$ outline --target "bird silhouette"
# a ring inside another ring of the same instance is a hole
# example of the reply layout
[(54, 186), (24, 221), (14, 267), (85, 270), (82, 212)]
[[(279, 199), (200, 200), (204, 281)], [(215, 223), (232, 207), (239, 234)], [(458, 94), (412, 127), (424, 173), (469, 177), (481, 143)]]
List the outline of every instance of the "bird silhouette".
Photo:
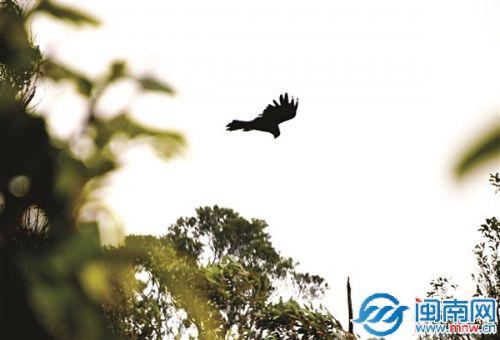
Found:
[(267, 132), (271, 133), (276, 139), (280, 134), (279, 124), (295, 117), (298, 105), (298, 99), (294, 100), (292, 96), (290, 101), (286, 92), (284, 95), (280, 95), (279, 99), (279, 103), (273, 100), (273, 104), (268, 105), (260, 115), (251, 121), (234, 120), (226, 126), (228, 131), (241, 130), (246, 131), (255, 130)]

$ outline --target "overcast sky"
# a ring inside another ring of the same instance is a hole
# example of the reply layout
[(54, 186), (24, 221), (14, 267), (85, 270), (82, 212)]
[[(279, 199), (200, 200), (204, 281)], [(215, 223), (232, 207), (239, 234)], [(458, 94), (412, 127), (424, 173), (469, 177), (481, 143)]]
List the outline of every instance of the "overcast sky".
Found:
[[(332, 287), (322, 302), (346, 325), (345, 280), (351, 275), (355, 314), (365, 296), (380, 291), (392, 294), (408, 305), (427, 291), (429, 281), (439, 275), (453, 276), (461, 288), (461, 296), (469, 298), (473, 289), (469, 274), (474, 270), (472, 247), (478, 240), (477, 226), (498, 211), (498, 199), (487, 182), (487, 169), (459, 184), (452, 176), (453, 163), (476, 134), (497, 122), (500, 66), (500, 7), (492, 0), (457, 0), (251, 1), (71, 1), (102, 19), (102, 27), (74, 30), (39, 17), (32, 27), (37, 41), (47, 53), (92, 75), (105, 71), (109, 60), (126, 58), (136, 73), (150, 73), (171, 83), (179, 93), (173, 99), (150, 95), (138, 99), (129, 84), (119, 84), (108, 93), (100, 109), (115, 113), (128, 104), (136, 118), (147, 124), (184, 131), (189, 144), (182, 155), (165, 164), (143, 150), (133, 150), (125, 156), (128, 162), (104, 197), (129, 233), (162, 234), (177, 217), (193, 215), (195, 207), (216, 204), (232, 208), (246, 216), (267, 220), (275, 247), (300, 262), (301, 269), (323, 275)], [(251, 119), (284, 91), (300, 99), (297, 117), (281, 126), (282, 135), (276, 140), (268, 133), (225, 132), (225, 125), (233, 119)], [(65, 87), (43, 88), (39, 99), (57, 133), (68, 133), (81, 115), (83, 101)], [(399, 337), (408, 338), (412, 317), (407, 316)]]

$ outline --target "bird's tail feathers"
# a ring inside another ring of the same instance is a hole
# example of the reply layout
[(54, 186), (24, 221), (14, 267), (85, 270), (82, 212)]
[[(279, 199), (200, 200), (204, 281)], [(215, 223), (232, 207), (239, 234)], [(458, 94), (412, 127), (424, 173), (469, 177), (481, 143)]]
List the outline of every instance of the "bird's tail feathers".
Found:
[(228, 124), (226, 126), (228, 131), (239, 130), (249, 131), (249, 128), (248, 123), (250, 123), (246, 121), (234, 120)]

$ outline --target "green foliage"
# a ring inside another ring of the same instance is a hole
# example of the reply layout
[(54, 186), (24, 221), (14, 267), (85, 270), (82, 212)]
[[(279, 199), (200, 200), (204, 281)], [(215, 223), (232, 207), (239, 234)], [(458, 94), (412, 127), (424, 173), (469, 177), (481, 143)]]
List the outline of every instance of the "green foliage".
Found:
[[(66, 81), (73, 83), (80, 94), (87, 98), (87, 117), (78, 138), (70, 141), (53, 140), (57, 150), (57, 157), (60, 165), (55, 184), (57, 194), (62, 197), (64, 202), (70, 202), (74, 209), (78, 210), (92, 197), (91, 193), (104, 182), (106, 175), (117, 168), (118, 158), (124, 147), (133, 143), (141, 142), (149, 145), (162, 157), (167, 159), (178, 152), (185, 143), (183, 136), (175, 131), (167, 131), (145, 127), (131, 118), (129, 114), (123, 112), (115, 116), (109, 116), (96, 111), (98, 104), (107, 89), (115, 82), (126, 79), (134, 80), (139, 77), (129, 74), (125, 61), (117, 60), (111, 64), (107, 73), (92, 79), (53, 60), (46, 60), (42, 65), (42, 73), (45, 79), (57, 82)], [(74, 148), (81, 142), (85, 142), (87, 146), (85, 153), (77, 153)], [(112, 148), (112, 143), (120, 139), (121, 149)]]
[[(478, 272), (471, 276), (476, 283), (476, 295), (494, 298), (498, 301), (500, 298), (500, 260), (499, 256), (500, 246), (500, 221), (495, 217), (487, 219), (479, 228), (479, 231), (482, 236), (483, 241), (476, 245), (474, 251)], [(490, 175), (490, 183), (498, 190), (498, 173), (494, 175)], [(494, 339), (498, 338), (498, 329), (497, 334), (489, 336), (482, 336), (481, 339)], [(498, 320), (500, 317), (499, 310), (496, 310)]]
[(40, 258), (35, 258), (25, 254), (19, 258), (23, 265), (25, 275), (30, 284), (29, 295), (36, 311), (49, 333), (59, 339), (101, 339), (112, 338), (112, 334), (106, 325), (100, 306), (109, 297), (107, 290), (111, 285), (111, 273), (117, 269), (110, 267), (104, 261), (96, 232), (92, 232), (96, 228), (85, 228), (83, 232), (78, 233), (63, 243), (53, 247)]
[(113, 329), (124, 338), (162, 338), (166, 335), (180, 335), (192, 333), (201, 338), (213, 339), (218, 337), (218, 324), (217, 313), (209, 303), (201, 285), (204, 273), (185, 258), (179, 256), (171, 245), (151, 236), (130, 236), (125, 239), (125, 244), (119, 248), (108, 248), (108, 256), (118, 258), (128, 258), (133, 267), (130, 275), (137, 278), (135, 294), (123, 295), (123, 300), (117, 305), (108, 305), (108, 315)]
[[(313, 297), (319, 297), (326, 287), (321, 277), (297, 272), (293, 260), (281, 256), (270, 242), (270, 235), (266, 232), (267, 224), (260, 220), (247, 220), (231, 210), (215, 206), (196, 209), (197, 217), (179, 218), (164, 237), (140, 236), (128, 236), (124, 245), (118, 248), (110, 247), (108, 251), (115, 254), (135, 252), (143, 255), (134, 258), (134, 270), (136, 276), (145, 278), (137, 293), (124, 304), (131, 308), (118, 312), (110, 310), (109, 315), (115, 331), (129, 338), (142, 338), (175, 337), (185, 334), (206, 338), (294, 338), (313, 339), (318, 338), (335, 339), (347, 336), (333, 316), (323, 309), (315, 309), (312, 305)], [(274, 302), (281, 293), (278, 288), (298, 288), (294, 300)], [(307, 305), (297, 302), (300, 300), (310, 301)], [(142, 321), (150, 320), (149, 324)]]
[(272, 280), (289, 280), (303, 296), (317, 297), (322, 295), (328, 286), (321, 277), (295, 271), (296, 265), (291, 258), (281, 256), (270, 241), (270, 236), (265, 229), (269, 226), (265, 221), (255, 219), (248, 221), (232, 210), (215, 206), (213, 208), (207, 207), (196, 209), (197, 216), (189, 218), (180, 218), (175, 224), (171, 226), (167, 235), (178, 251), (201, 262), (216, 263), (228, 255), (250, 270), (260, 273), (267, 273)]
[(284, 302), (281, 300), (277, 303), (269, 304), (259, 312), (261, 315), (258, 322), (259, 334), (260, 339), (264, 333), (266, 339), (293, 339), (297, 338), (304, 339), (354, 339), (354, 336), (349, 335), (342, 331), (340, 323), (326, 310), (322, 308), (316, 309), (311, 306), (301, 306), (295, 301), (291, 300)]
[(482, 234), (483, 242), (477, 244), (474, 250), (476, 261), (479, 271), (473, 278), (477, 284), (477, 295), (490, 297), (498, 300), (500, 297), (500, 261), (499, 257), (500, 239), (500, 223), (497, 218), (493, 217), (485, 220), (487, 221), (479, 227), (479, 232)]
[(21, 7), (12, 1), (4, 1), (0, 3), (0, 104), (5, 105), (4, 101), (9, 101), (14, 98), (19, 102), (26, 106), (33, 97), (35, 88), (34, 85), (38, 75), (38, 70), (42, 59), (41, 54), (37, 46), (34, 46), (24, 24), (25, 19)]
[[(477, 267), (477, 273), (471, 275), (476, 285), (476, 289), (475, 296), (494, 298), (498, 301), (500, 298), (500, 260), (499, 256), (500, 244), (500, 222), (495, 216), (486, 220), (478, 229), (481, 235), (483, 240), (475, 246), (474, 251)], [(431, 282), (431, 289), (427, 294), (429, 297), (434, 296), (444, 299), (448, 299), (453, 298), (453, 293), (457, 286), (448, 279), (441, 277)], [(461, 340), (470, 339), (468, 335), (427, 335), (419, 337), (419, 339), (426, 340), (435, 340), (439, 339), (454, 340)], [(490, 176), (490, 182), (498, 191), (498, 186), (500, 181), (498, 173)], [(491, 335), (480, 335), (475, 338), (483, 340), (492, 339), (498, 339), (498, 329), (497, 334)], [(498, 309), (497, 312), (497, 319), (500, 317)]]
[[(97, 24), (96, 20), (84, 13), (51, 1), (42, 1), (32, 4), (30, 12), (25, 13), (15, 1), (1, 0), (0, 5), (0, 271), (3, 278), (0, 282), (0, 339), (112, 339), (116, 337), (109, 326), (103, 306), (111, 306), (125, 294), (135, 292), (136, 279), (131, 274), (129, 258), (114, 258), (103, 252), (97, 231), (98, 219), (86, 217), (86, 223), (82, 219), (85, 206), (92, 200), (92, 193), (109, 173), (117, 168), (118, 153), (112, 150), (111, 144), (119, 136), (125, 136), (130, 142), (139, 141), (150, 144), (164, 156), (172, 156), (185, 142), (180, 134), (143, 127), (124, 114), (117, 117), (110, 117), (95, 110), (99, 100), (110, 84), (124, 77), (141, 78), (126, 74), (126, 63), (119, 61), (110, 66), (110, 73), (94, 79), (54, 60), (43, 60), (42, 55), (29, 36), (26, 21), (29, 16), (45, 13), (74, 24)], [(44, 117), (29, 107), (39, 79), (73, 83), (80, 94), (87, 99), (87, 118), (79, 133), (66, 140), (60, 140), (53, 137), (46, 125)], [(78, 145), (84, 143), (90, 146), (86, 152), (79, 152)]]

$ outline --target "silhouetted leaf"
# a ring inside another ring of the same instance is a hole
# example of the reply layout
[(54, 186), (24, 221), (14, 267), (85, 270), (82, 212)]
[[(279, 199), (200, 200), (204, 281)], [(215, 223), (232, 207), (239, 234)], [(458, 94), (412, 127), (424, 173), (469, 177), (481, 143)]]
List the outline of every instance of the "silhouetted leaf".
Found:
[(100, 24), (99, 21), (88, 14), (82, 11), (69, 7), (47, 0), (41, 0), (37, 7), (32, 12), (44, 12), (53, 16), (59, 19), (64, 20), (77, 25), (90, 24), (88, 25), (96, 26)]

